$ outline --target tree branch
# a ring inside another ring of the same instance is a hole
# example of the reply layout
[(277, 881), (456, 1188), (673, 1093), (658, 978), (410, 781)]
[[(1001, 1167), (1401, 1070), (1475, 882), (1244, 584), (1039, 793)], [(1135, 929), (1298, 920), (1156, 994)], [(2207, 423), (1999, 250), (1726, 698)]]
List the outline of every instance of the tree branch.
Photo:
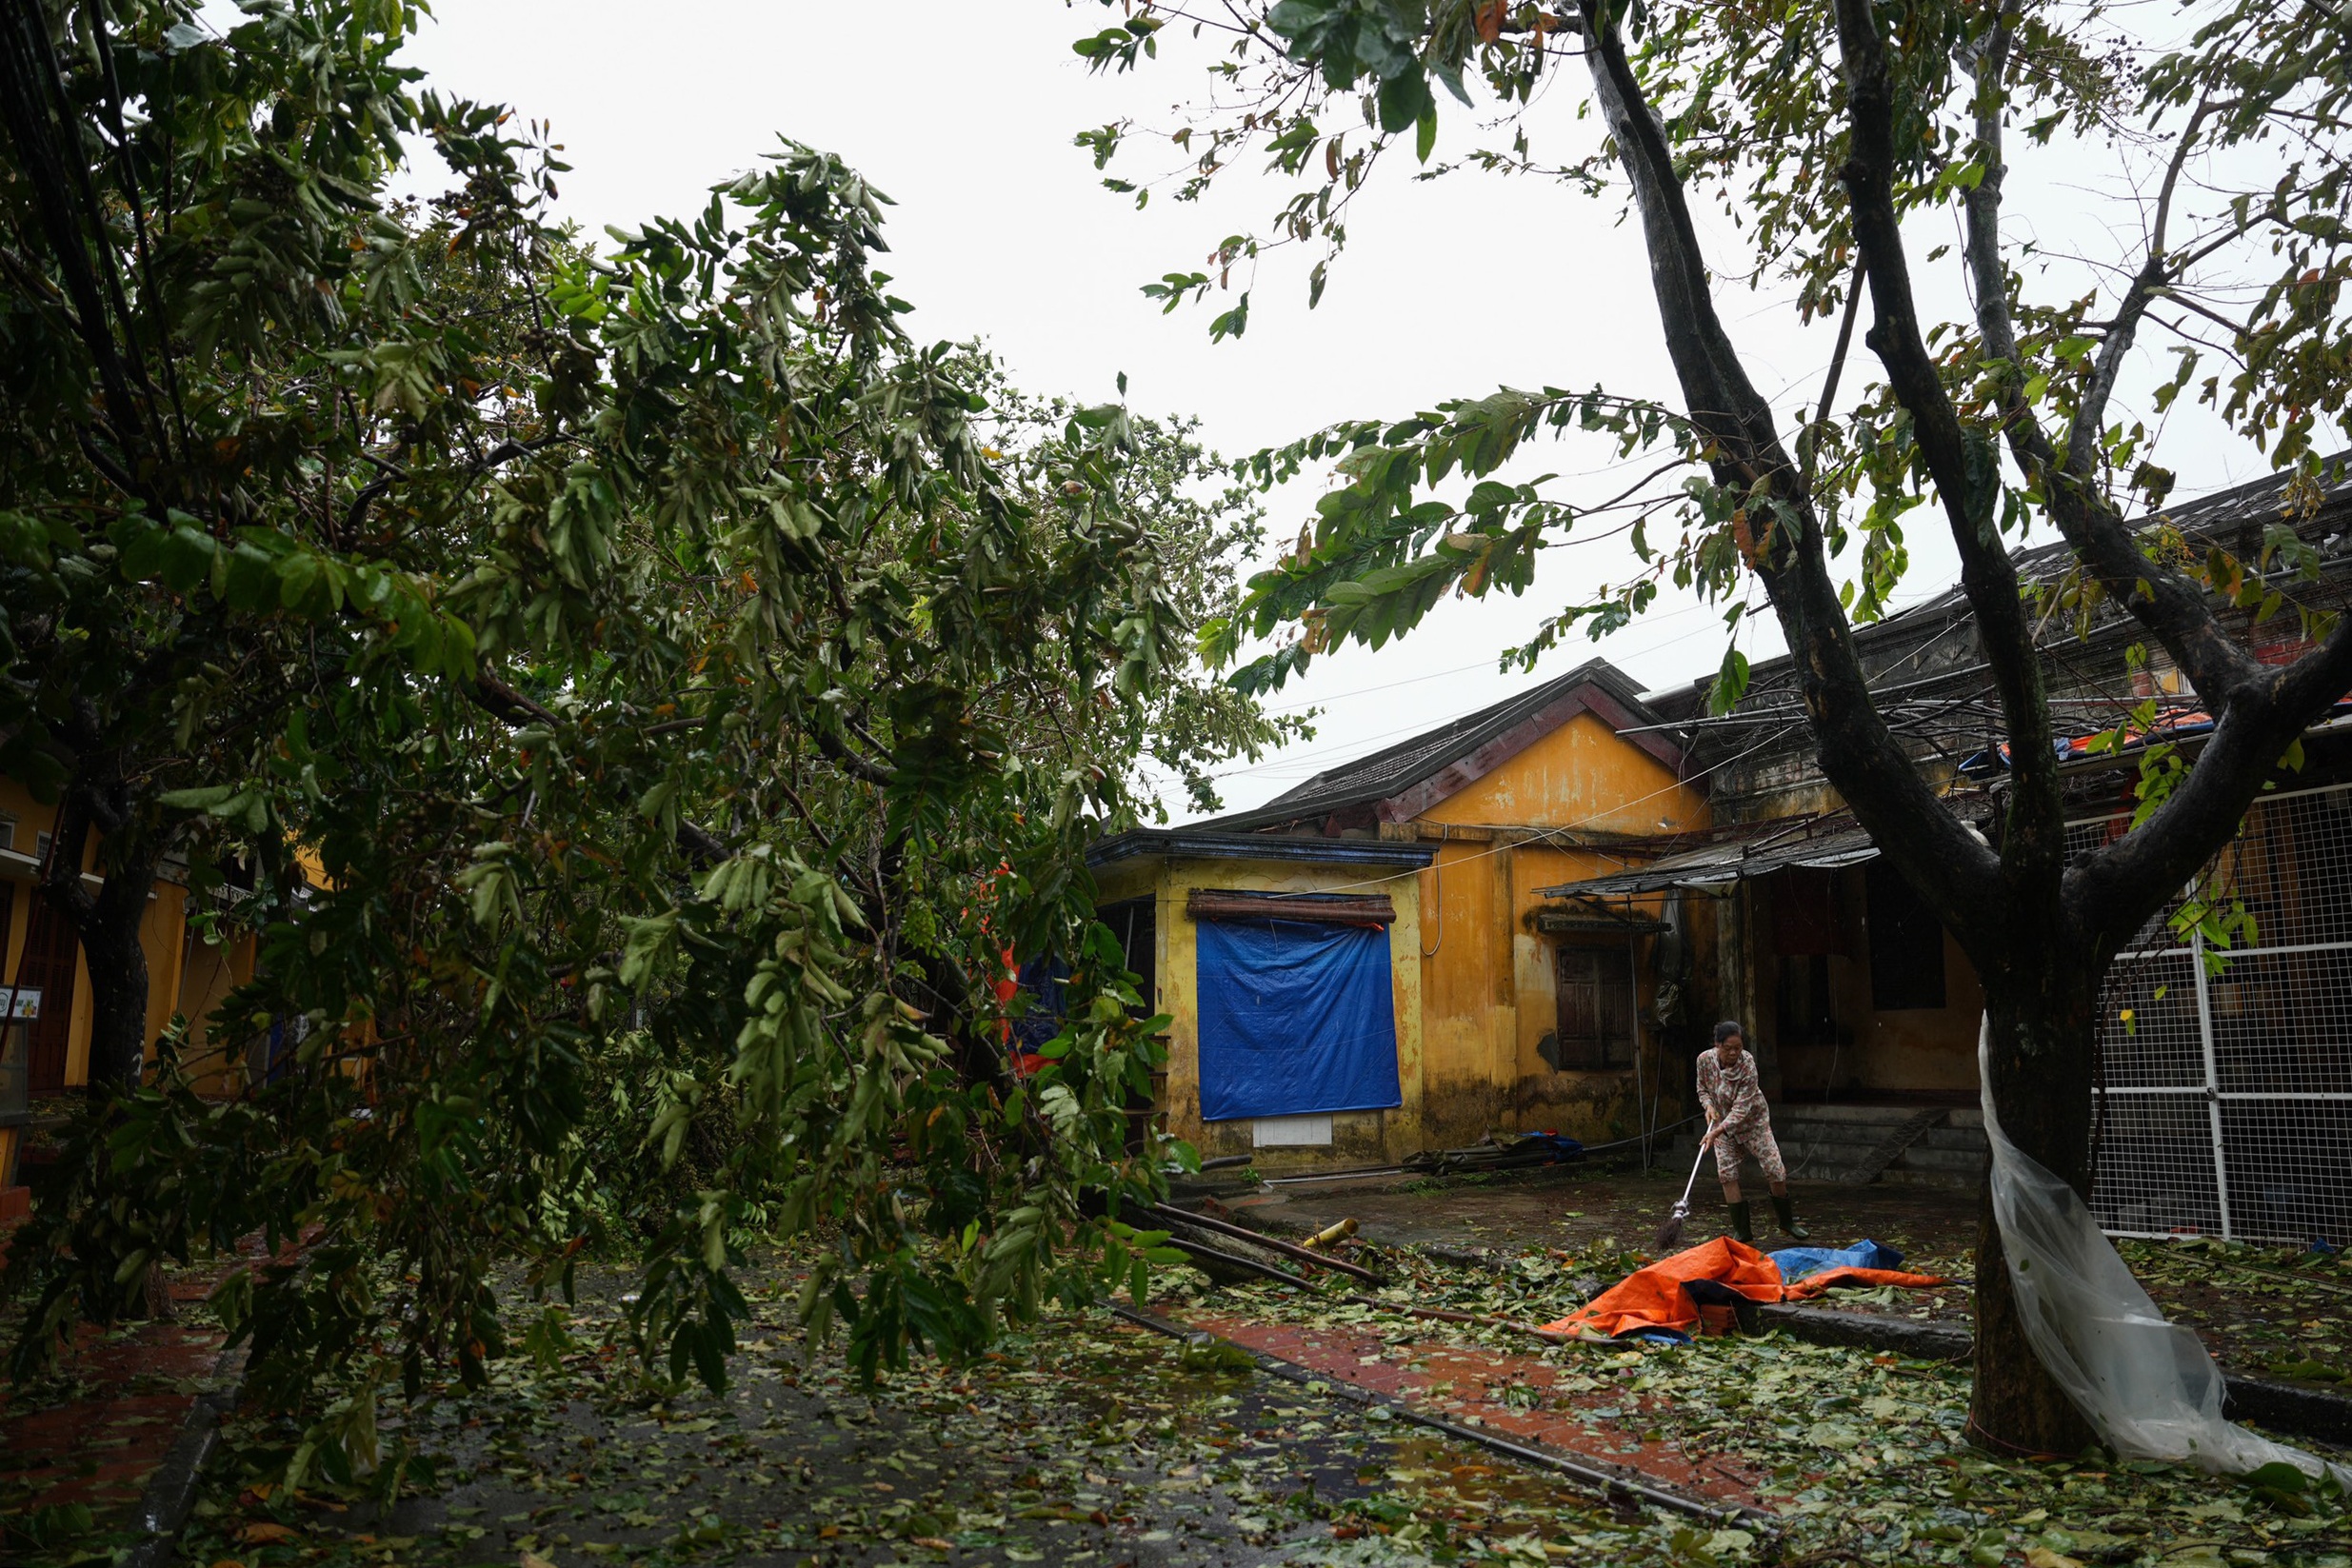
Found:
[(1719, 483), (1770, 492), (1758, 510), (1770, 521), (1754, 560), (1787, 638), (1823, 768), (1860, 819), (1951, 926), (1993, 924), (1973, 918), (1998, 891), (1996, 860), (1939, 802), (1878, 714), (1826, 564), (1824, 540), (1802, 471), (1777, 439), (1769, 407), (1754, 389), (1714, 310), (1706, 272), (1670, 147), (1630, 65), (1607, 0), (1580, 0), (1595, 92), (1636, 195), (1664, 332), (1693, 426), (1712, 447), (1707, 455)]
[(2176, 188), (2201, 126), (2210, 110), (2210, 98), (2201, 98), (2183, 129), (2163, 181), (2145, 258), (2126, 289), (2094, 362), (2091, 381), (2077, 409), (2067, 446), (2066, 469), (2075, 479), (2087, 482), (2094, 470), (2098, 439), (2112, 394), (2145, 311), (2165, 289), (2171, 271), (2164, 242)]
[[(1886, 368), (1889, 387), (1907, 411), (1962, 559), (1962, 583), (1977, 617), (1980, 639), (2009, 732), (2015, 779), (2002, 861), (2015, 891), (2020, 880), (2055, 886), (2065, 850), (2058, 772), (2041, 666), (2015, 567), (1997, 522), (2002, 490), (1998, 451), (1991, 439), (1963, 427), (1920, 327), (1893, 191), (1895, 109), (1884, 48), (1869, 0), (1839, 0), (1837, 11), (1851, 118), (1850, 156), (1841, 173), (1851, 202), (1853, 229), (1871, 291), (1876, 318), (1865, 339)], [(1988, 52), (2005, 56), (2006, 26), (1997, 26)]]
[(40, 889), (55, 907), (68, 916), (78, 931), (90, 923), (96, 911), (96, 900), (81, 880), (80, 871), (86, 854), (90, 822), (87, 802), (79, 788), (70, 787), (62, 794), (52, 826), (49, 855), (36, 872)]
[(1836, 344), (1814, 420), (1801, 439), (1800, 453), (1804, 491), (1809, 495), (1817, 469), (1819, 435), (1826, 427), (1851, 342), (1853, 328), (1865, 282), (1864, 264), (1858, 255), (1855, 272), (1850, 281)]
[(2063, 896), (2074, 923), (2102, 938), (2107, 955), (2136, 931), (2146, 914), (2189, 882), (2236, 829), (2254, 795), (2279, 767), (2282, 757), (2305, 729), (2352, 686), (2352, 615), (2340, 620), (2322, 646), (2286, 666), (2262, 666), (2260, 675), (2241, 685), (2225, 706), (2216, 711), (2216, 727), (2187, 774), (2146, 824), (2069, 867)]
[[(52, 93), (52, 59), (42, 9), (17, 0), (0, 17), (0, 109), (32, 191), (35, 208), (65, 284), (83, 344), (98, 378), (110, 426), (119, 446), (143, 440), (146, 425), (127, 368), (106, 326), (109, 316), (89, 252), (89, 236), (76, 214), (73, 193), (46, 106)], [(161, 510), (159, 496), (133, 489), (134, 493)]]
[(875, 763), (856, 751), (842, 738), (821, 724), (810, 725), (809, 731), (821, 753), (855, 777), (879, 786), (887, 786), (895, 779), (895, 771), (887, 765)]
[[(556, 728), (563, 723), (556, 714), (490, 675), (481, 673), (467, 691), (475, 703), (502, 722), (518, 725), (530, 722)], [(713, 832), (681, 817), (674, 841), (688, 859), (706, 866), (719, 863), (731, 856), (732, 848)]]
[(535, 722), (552, 727), (559, 725), (561, 722), (557, 715), (492, 676), (479, 673), (468, 693), (477, 704), (504, 722), (514, 724)]
[(2149, 556), (2112, 507), (2063, 466), (2056, 448), (2023, 398), (2022, 363), (2011, 320), (2007, 276), (2000, 259), (1999, 219), (2003, 174), (2002, 74), (2005, 69), (2009, 38), (2004, 22), (1979, 58), (1976, 136), (1984, 175), (1966, 197), (1966, 257), (1975, 290), (1975, 307), (1984, 358), (2009, 370), (1995, 380), (2010, 451), (2078, 558), (2169, 652), (2211, 709), (2220, 712), (2233, 690), (2260, 667), (2223, 630), (2200, 588), (2185, 576)]
[[(354, 495), (344, 518), (343, 532), (347, 538), (355, 536), (370, 506), (399, 481), (410, 478), (409, 471), (369, 454), (363, 454), (381, 470), (378, 477), (360, 488)], [(468, 482), (508, 461), (530, 454), (571, 438), (560, 433), (550, 433), (528, 441), (505, 441), (468, 466), (462, 482)]]

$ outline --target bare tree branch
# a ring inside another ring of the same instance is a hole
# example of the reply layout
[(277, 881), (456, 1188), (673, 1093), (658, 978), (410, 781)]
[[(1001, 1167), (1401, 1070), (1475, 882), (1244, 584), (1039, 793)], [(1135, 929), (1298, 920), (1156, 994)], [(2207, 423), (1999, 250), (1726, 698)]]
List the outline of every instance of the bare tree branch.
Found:
[(2197, 104), (2176, 146), (2162, 185), (2143, 263), (2125, 291), (2095, 360), (2091, 380), (2076, 411), (2067, 447), (2066, 469), (2075, 479), (2087, 481), (2094, 472), (2099, 436), (2111, 397), (2145, 311), (2164, 290), (2171, 275), (2165, 242), (2174, 196), (2182, 171), (2212, 106), (2208, 97)]

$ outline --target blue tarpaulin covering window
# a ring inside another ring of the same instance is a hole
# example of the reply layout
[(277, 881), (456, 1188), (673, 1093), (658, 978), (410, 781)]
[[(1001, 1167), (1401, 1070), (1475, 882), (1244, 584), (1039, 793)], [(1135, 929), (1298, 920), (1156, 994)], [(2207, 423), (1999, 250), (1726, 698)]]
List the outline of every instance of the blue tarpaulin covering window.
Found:
[(1400, 1106), (1388, 931), (1382, 927), (1255, 919), (1201, 921), (1196, 926), (1201, 1111), (1205, 1121), (1289, 1116)]

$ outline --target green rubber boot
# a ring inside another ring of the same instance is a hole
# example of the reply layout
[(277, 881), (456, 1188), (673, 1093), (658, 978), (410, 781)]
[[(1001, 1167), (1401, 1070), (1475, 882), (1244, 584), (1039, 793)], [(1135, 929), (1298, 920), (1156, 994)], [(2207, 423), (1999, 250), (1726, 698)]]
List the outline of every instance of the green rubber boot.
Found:
[(1798, 1241), (1809, 1240), (1809, 1232), (1796, 1221), (1793, 1206), (1793, 1198), (1786, 1196), (1773, 1196), (1770, 1201), (1780, 1230), (1788, 1237)]
[(1755, 1239), (1752, 1225), (1750, 1201), (1744, 1200), (1727, 1204), (1734, 1236), (1743, 1242), (1752, 1243)]

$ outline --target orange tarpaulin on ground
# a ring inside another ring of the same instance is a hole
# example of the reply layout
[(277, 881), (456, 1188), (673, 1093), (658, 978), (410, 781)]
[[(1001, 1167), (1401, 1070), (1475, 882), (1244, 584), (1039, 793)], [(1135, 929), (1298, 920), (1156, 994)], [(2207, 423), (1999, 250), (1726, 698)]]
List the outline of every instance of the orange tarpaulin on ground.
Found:
[(1544, 1327), (1542, 1333), (1573, 1336), (1588, 1330), (1610, 1338), (1650, 1327), (1685, 1332), (1699, 1321), (1698, 1306), (1683, 1284), (1694, 1280), (1713, 1280), (1754, 1301), (1768, 1303), (1807, 1298), (1833, 1286), (1847, 1284), (1922, 1286), (1947, 1283), (1937, 1277), (1848, 1266), (1825, 1270), (1786, 1286), (1774, 1260), (1755, 1248), (1729, 1238), (1719, 1238), (1641, 1268), (1576, 1312)]
[(1783, 1299), (1786, 1300), (1804, 1300), (1833, 1287), (1850, 1285), (1869, 1286), (1889, 1285), (1901, 1288), (1925, 1288), (1954, 1283), (1946, 1278), (1901, 1271), (1844, 1266), (1824, 1270), (1806, 1277), (1786, 1288)]

